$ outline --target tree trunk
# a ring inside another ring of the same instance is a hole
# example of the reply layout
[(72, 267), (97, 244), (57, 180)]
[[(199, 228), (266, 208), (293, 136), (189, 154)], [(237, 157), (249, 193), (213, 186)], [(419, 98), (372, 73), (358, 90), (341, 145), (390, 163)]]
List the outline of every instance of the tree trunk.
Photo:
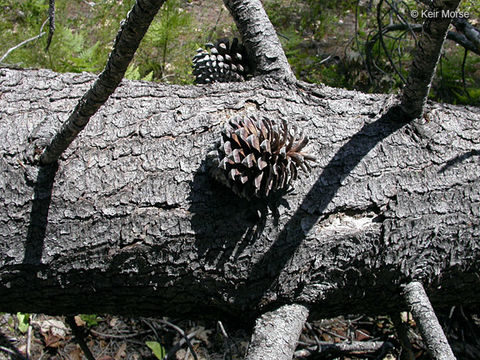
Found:
[[(434, 306), (478, 302), (479, 270), (480, 154), (479, 109), (437, 104), (430, 105), (431, 122), (398, 123), (392, 97), (261, 78), (243, 83), (202, 86), (167, 86), (142, 82), (124, 81), (65, 153), (57, 168), (30, 165), (33, 151), (53, 134), (95, 78), (91, 75), (0, 69), (0, 203), (0, 311), (62, 313), (117, 313), (221, 318), (231, 316), (247, 321), (289, 302), (307, 305), (312, 316), (330, 317), (342, 313), (389, 313), (406, 307), (400, 289), (413, 278), (421, 280)], [(301, 175), (294, 190), (276, 203), (247, 202), (209, 179), (206, 158), (228, 117), (252, 112), (296, 123), (310, 138), (310, 152), (319, 158), (310, 175)]]

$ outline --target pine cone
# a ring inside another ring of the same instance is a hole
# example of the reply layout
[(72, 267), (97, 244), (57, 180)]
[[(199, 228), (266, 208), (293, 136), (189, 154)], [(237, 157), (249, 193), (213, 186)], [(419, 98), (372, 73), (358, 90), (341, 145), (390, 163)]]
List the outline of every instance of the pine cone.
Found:
[(243, 45), (238, 43), (238, 39), (234, 38), (230, 47), (228, 39), (219, 40), (215, 45), (207, 42), (206, 47), (209, 51), (199, 48), (193, 59), (193, 75), (195, 75), (195, 84), (204, 84), (218, 82), (237, 82), (244, 81), (248, 74), (247, 58), (245, 49)]
[(311, 168), (308, 162), (316, 159), (312, 156), (301, 151), (309, 141), (302, 133), (298, 134), (296, 126), (289, 127), (284, 119), (280, 125), (267, 118), (257, 119), (254, 115), (246, 117), (237, 117), (231, 120), (222, 132), (217, 149), (209, 154), (212, 161), (211, 173), (213, 177), (230, 188), (239, 196), (249, 199), (253, 196), (260, 198), (267, 198), (274, 193), (279, 193), (287, 191), (291, 184), (297, 177), (299, 167), (306, 172), (310, 172)]

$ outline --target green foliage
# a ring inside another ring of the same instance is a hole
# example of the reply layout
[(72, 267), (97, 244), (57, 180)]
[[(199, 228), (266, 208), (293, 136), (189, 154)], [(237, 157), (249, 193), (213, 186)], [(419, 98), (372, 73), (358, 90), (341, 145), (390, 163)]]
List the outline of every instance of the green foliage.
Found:
[(142, 43), (147, 45), (139, 50), (138, 57), (143, 61), (137, 61), (140, 76), (139, 79), (144, 79), (148, 76), (156, 80), (160, 80), (165, 82), (188, 83), (193, 81), (193, 77), (191, 77), (191, 56), (193, 56), (195, 48), (195, 40), (192, 41), (190, 33), (192, 20), (192, 15), (181, 7), (182, 0), (169, 0), (161, 8), (158, 16), (151, 25)]
[(166, 353), (165, 349), (160, 343), (152, 341), (147, 341), (146, 344), (152, 351), (156, 358), (160, 360), (164, 359)]
[(98, 325), (98, 324), (101, 319), (100, 317), (99, 317), (95, 314), (81, 314), (80, 316), (81, 320), (83, 320), (87, 326), (88, 327), (92, 327)]
[[(301, 80), (368, 92), (395, 92), (402, 88), (402, 81), (396, 70), (406, 77), (410, 66), (415, 40), (410, 32), (390, 32), (384, 36), (384, 43), (390, 55), (389, 59), (379, 41), (372, 42), (371, 53), (372, 62), (369, 73), (366, 64), (367, 43), (378, 31), (376, 2), (349, 0), (339, 2), (332, 0), (264, 0), (264, 6), (279, 36), (293, 70)], [(229, 18), (221, 0), (203, 0), (194, 2), (190, 0), (169, 0), (162, 7), (147, 33), (125, 75), (129, 79), (185, 84), (192, 84), (191, 59), (197, 48), (220, 37), (231, 36), (237, 31), (233, 22), (226, 23), (224, 18)], [(61, 72), (78, 72), (85, 71), (99, 73), (104, 67), (121, 22), (136, 0), (98, 0), (93, 7), (82, 1), (56, 1), (56, 30), (49, 52), (45, 52), (46, 35), (12, 52), (3, 62), (24, 67), (48, 68)], [(463, 49), (447, 41), (442, 62), (432, 87), (431, 97), (436, 100), (458, 103), (478, 104), (479, 74), (478, 55), (468, 54), (465, 70), (466, 93), (462, 80), (461, 65), (463, 58)], [(2, 41), (0, 45), (0, 57), (11, 47), (39, 34), (41, 26), (47, 19), (48, 2), (44, 0), (0, 0)], [(405, 0), (401, 2), (382, 2), (382, 20), (383, 26), (398, 22), (398, 16), (413, 22), (409, 14), (412, 9), (422, 10), (416, 0)], [(466, 0), (461, 3), (460, 10), (468, 12), (473, 23), (480, 17), (480, 8), (477, 0)], [(395, 10), (389, 6), (396, 3)], [(49, 31), (45, 25), (43, 32)]]
[(30, 324), (30, 315), (25, 313), (22, 313), (18, 312), (17, 314), (18, 326), (18, 330), (22, 333), (26, 333)]

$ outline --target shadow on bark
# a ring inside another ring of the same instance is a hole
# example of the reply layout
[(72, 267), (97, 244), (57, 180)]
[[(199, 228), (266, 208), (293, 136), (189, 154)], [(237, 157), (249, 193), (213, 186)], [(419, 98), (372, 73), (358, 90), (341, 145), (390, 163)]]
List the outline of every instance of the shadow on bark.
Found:
[(195, 235), (195, 243), (199, 257), (203, 259), (207, 266), (215, 266), (218, 270), (222, 270), (226, 262), (236, 259), (237, 255), (242, 253), (246, 246), (255, 242), (264, 230), (265, 222), (266, 204), (259, 200), (248, 201), (233, 194), (231, 190), (213, 180), (207, 172), (211, 165), (207, 160), (203, 160), (190, 185), (191, 189), (189, 200), (191, 204), (189, 210), (193, 215), (191, 224)]
[(445, 165), (439, 170), (439, 173), (443, 173), (449, 168), (466, 160), (471, 157), (476, 156), (480, 156), (480, 150), (472, 150), (470, 151), (465, 153), (459, 156), (453, 158), (447, 161)]
[(58, 169), (58, 163), (53, 163), (55, 164), (40, 167), (34, 187), (34, 197), (30, 216), (26, 242), (25, 243), (25, 251), (23, 263), (37, 265), (41, 264), (41, 260), (43, 252), (44, 242), (48, 220), (48, 216), (51, 200), (55, 175)]
[[(285, 225), (275, 241), (269, 249), (253, 267), (246, 282), (246, 286), (251, 283), (262, 284), (263, 292), (274, 291), (279, 281), (280, 274), (308, 233), (319, 219), (341, 186), (342, 182), (369, 152), (381, 141), (407, 124), (404, 113), (394, 106), (376, 121), (372, 123), (365, 124), (362, 129), (340, 148), (327, 165), (294, 214)], [(305, 217), (309, 214), (308, 219)]]

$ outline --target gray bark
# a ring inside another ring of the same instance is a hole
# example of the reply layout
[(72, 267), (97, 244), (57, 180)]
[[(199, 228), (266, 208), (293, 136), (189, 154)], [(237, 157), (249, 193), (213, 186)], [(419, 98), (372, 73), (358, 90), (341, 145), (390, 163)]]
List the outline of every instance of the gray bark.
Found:
[[(329, 317), (343, 313), (389, 313), (405, 307), (400, 288), (412, 278), (422, 279), (435, 306), (463, 303), (478, 303), (480, 255), (480, 178), (480, 117), (478, 108), (436, 104), (430, 105), (431, 121), (402, 124), (395, 119), (396, 109), (386, 112), (392, 103), (392, 97), (268, 79), (210, 86), (166, 86), (151, 83), (124, 81), (63, 156), (58, 168), (36, 167), (29, 162), (33, 150), (61, 126), (61, 120), (96, 79), (93, 75), (0, 69), (0, 311), (62, 313), (118, 313), (222, 318), (230, 316), (249, 321), (261, 313), (288, 303), (306, 304), (314, 317)], [(297, 123), (310, 138), (310, 152), (319, 158), (310, 176), (301, 175), (292, 192), (276, 203), (240, 200), (208, 177), (205, 160), (228, 117), (252, 112)]]
[[(42, 164), (50, 164), (56, 162), (62, 154), (87, 124), (90, 119), (107, 100), (121, 82), (130, 62), (132, 59), (151, 22), (165, 0), (138, 0), (128, 14), (126, 21), (122, 22), (121, 28), (115, 40), (113, 48), (110, 54), (105, 68), (92, 86), (79, 101), (71, 114), (58, 132), (49, 144), (41, 156), (40, 160)], [(51, 24), (54, 24), (54, 13), (50, 14)], [(53, 31), (51, 27), (49, 35), (50, 40), (53, 35)], [(50, 6), (55, 3), (51, 2)]]
[(293, 305), (285, 305), (273, 311), (265, 313), (257, 319), (251, 341), (246, 356), (245, 360), (291, 360), (304, 324), (308, 316), (308, 309), (304, 306), (295, 304)]
[(426, 20), (423, 26), (423, 32), (420, 37), (417, 45), (406, 84), (402, 92), (401, 107), (404, 112), (413, 119), (423, 116), (424, 108), (438, 61), (440, 57), (442, 47), (450, 24), (452, 19), (447, 16), (439, 16), (444, 11), (455, 11), (459, 4), (460, 0), (433, 0), (431, 10), (437, 13), (437, 16)]
[(471, 50), (480, 55), (480, 31), (469, 23), (466, 19), (462, 18), (456, 18), (452, 20), (452, 22), (457, 30), (462, 32), (467, 40), (471, 46)]
[(441, 326), (440, 325), (423, 286), (420, 282), (413, 281), (405, 286), (404, 295), (407, 303), (410, 307), (413, 316), (416, 322), (429, 353), (433, 360), (456, 360)]
[(294, 80), (295, 78), (278, 38), (275, 30), (266, 13), (260, 0), (224, 0), (225, 5), (229, 10), (240, 32), (253, 66), (255, 75), (266, 75)]

